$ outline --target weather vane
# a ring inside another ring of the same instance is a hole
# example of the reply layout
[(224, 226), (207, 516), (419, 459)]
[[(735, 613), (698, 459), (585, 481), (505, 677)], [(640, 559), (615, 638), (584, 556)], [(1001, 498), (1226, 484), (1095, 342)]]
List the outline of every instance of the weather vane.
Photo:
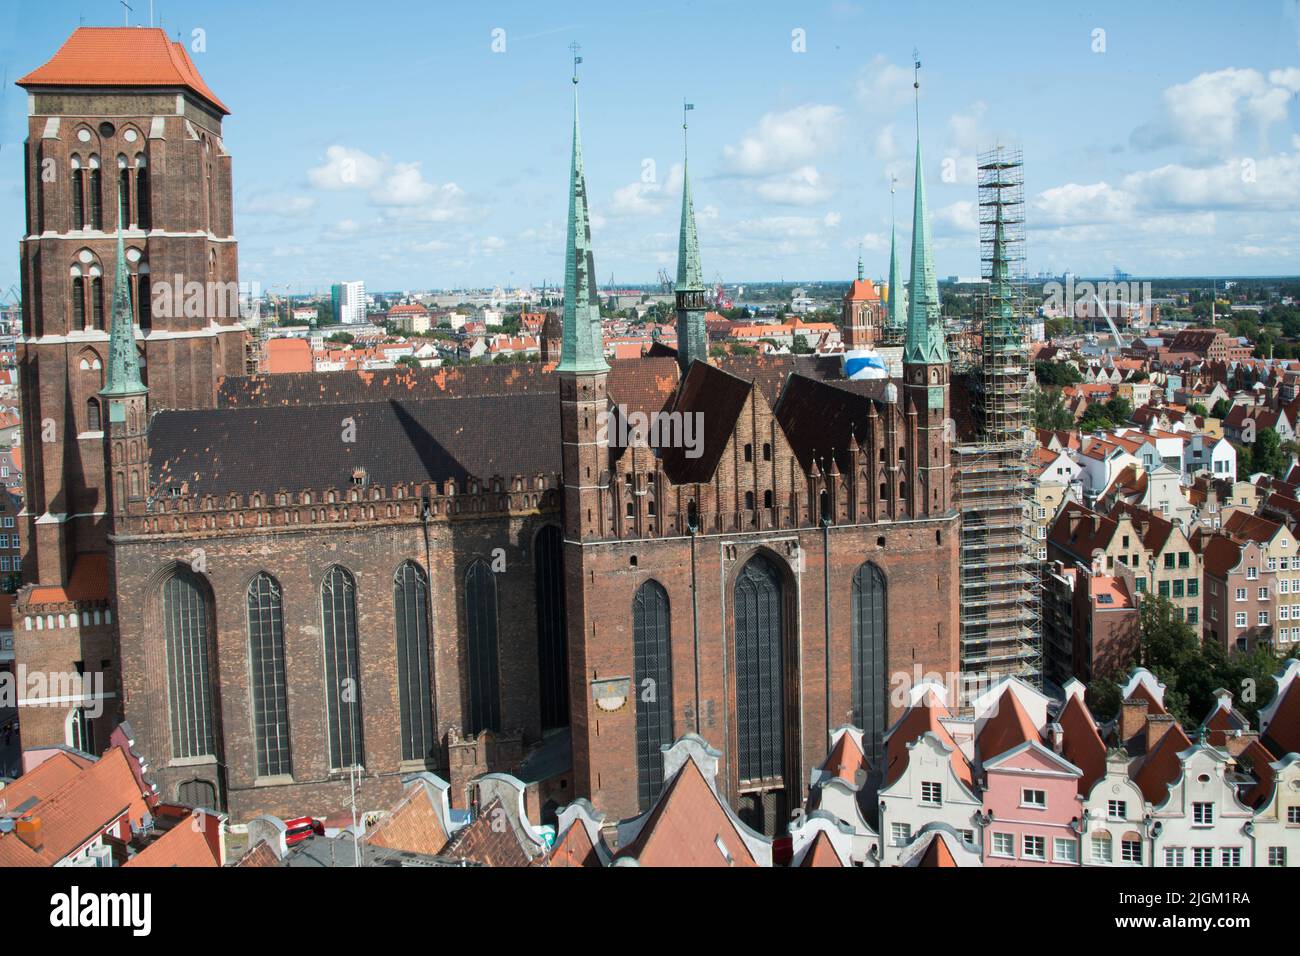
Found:
[(683, 97), (683, 120), (682, 127), (683, 131), (684, 157), (687, 152), (687, 132), (688, 126), (686, 113), (694, 109), (694, 104), (687, 102)]
[(578, 53), (580, 45), (575, 41), (570, 44), (570, 49), (573, 55), (573, 72), (572, 81), (575, 85), (579, 82), (578, 77), (578, 65), (582, 63), (583, 59)]

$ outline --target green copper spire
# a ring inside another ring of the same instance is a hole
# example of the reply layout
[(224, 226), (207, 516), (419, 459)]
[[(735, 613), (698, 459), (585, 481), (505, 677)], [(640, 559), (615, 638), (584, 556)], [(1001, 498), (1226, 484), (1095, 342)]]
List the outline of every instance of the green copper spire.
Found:
[(858, 281), (863, 281), (865, 277), (864, 265), (862, 253), (862, 243), (860, 242), (859, 244), (857, 268), (857, 277)]
[[(119, 226), (116, 249), (117, 260), (113, 291), (108, 362), (106, 386), (99, 393), (106, 397), (124, 397), (146, 393), (147, 389), (141, 379), (138, 355), (136, 349), (128, 273), (122, 232)], [(147, 292), (142, 286), (138, 293), (143, 296)]]
[[(887, 344), (896, 345), (904, 340), (906, 328), (906, 297), (898, 266), (896, 243), (896, 231), (891, 215), (891, 250), (888, 280), (888, 298), (884, 340)], [(893, 189), (891, 185), (891, 207)]]
[(945, 364), (948, 360), (932, 253), (926, 203), (921, 144), (919, 133), (919, 79), (914, 85), (918, 91), (914, 208), (911, 256), (911, 271), (904, 362), (915, 364)]
[(707, 342), (705, 330), (705, 288), (703, 282), (688, 166), (685, 113), (694, 108), (693, 104), (683, 103), (684, 161), (678, 268), (675, 290), (677, 319), (677, 350), (679, 367), (684, 375), (694, 360), (707, 361)]
[(565, 276), (565, 289), (561, 357), (557, 371), (573, 373), (596, 373), (608, 371), (609, 367), (605, 360), (587, 206), (587, 195), (582, 157), (579, 127), (577, 82), (577, 65), (582, 58), (574, 56), (574, 113)]

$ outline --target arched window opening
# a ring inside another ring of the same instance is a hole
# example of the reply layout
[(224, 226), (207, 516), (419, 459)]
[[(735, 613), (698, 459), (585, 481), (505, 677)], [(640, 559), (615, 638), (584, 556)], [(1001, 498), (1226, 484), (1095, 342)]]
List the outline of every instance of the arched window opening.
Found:
[(250, 691), (258, 777), (264, 777), (291, 774), (290, 745), (281, 589), (277, 581), (266, 573), (259, 573), (249, 585), (246, 596), (246, 617), (249, 645), (250, 677)]
[(470, 734), (477, 734), (485, 729), (500, 731), (500, 700), (498, 658), (498, 622), (496, 584), (495, 577), (486, 561), (477, 558), (469, 567), (465, 581), (465, 600), (467, 625), (468, 701), (466, 730)]
[(548, 525), (538, 533), (534, 545), (535, 596), (536, 603), (540, 714), (543, 730), (567, 726), (569, 722), (569, 699), (563, 565), (562, 533), (558, 526)]
[(852, 579), (851, 598), (851, 621), (852, 723), (863, 730), (863, 746), (867, 757), (874, 767), (879, 758), (888, 716), (887, 669), (887, 594), (884, 574), (875, 563), (867, 562), (859, 566)]
[(209, 644), (210, 608), (204, 583), (187, 568), (181, 568), (164, 581), (162, 588), (162, 604), (164, 643), (167, 655), (169, 707), (173, 759), (183, 759), (215, 755), (215, 736), (210, 674), (210, 649)]
[(432, 675), (430, 655), (428, 591), (428, 578), (422, 568), (408, 560), (400, 566), (394, 576), (394, 597), (397, 667), (402, 755), (404, 761), (436, 761), (438, 754), (433, 718)]
[(361, 764), (364, 758), (361, 692), (355, 597), (355, 583), (351, 574), (340, 566), (332, 566), (326, 574), (321, 586), (322, 630), (324, 641), (326, 680), (326, 704), (330, 767), (336, 770), (352, 768)]
[(671, 631), (668, 594), (658, 582), (646, 581), (637, 590), (633, 604), (634, 685), (636, 720), (636, 759), (639, 808), (643, 811), (649, 809), (659, 795), (663, 781), (662, 747), (673, 742), (673, 707), (671, 661)]

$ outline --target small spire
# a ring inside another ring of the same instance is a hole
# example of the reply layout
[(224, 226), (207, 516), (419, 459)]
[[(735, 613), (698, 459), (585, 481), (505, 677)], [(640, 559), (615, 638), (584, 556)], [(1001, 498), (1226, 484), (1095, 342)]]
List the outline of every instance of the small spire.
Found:
[(917, 117), (914, 208), (908, 314), (904, 361), (917, 364), (946, 364), (948, 360), (932, 253), (926, 201), (919, 122), (919, 77), (920, 61), (918, 56), (915, 61), (914, 85)]
[(566, 233), (565, 289), (561, 357), (557, 372), (594, 373), (609, 371), (605, 360), (587, 205), (587, 196), (581, 146), (578, 103), (578, 65), (583, 61), (577, 52), (580, 48), (576, 42), (569, 47), (573, 53), (573, 70), (572, 79), (574, 94), (573, 131), (568, 223)]
[(683, 101), (683, 188), (679, 240), (679, 256), (675, 292), (677, 320), (677, 354), (679, 367), (684, 375), (694, 360), (707, 361), (707, 341), (704, 318), (704, 287), (688, 166), (686, 113), (694, 109), (694, 104)]
[(906, 326), (906, 296), (899, 272), (896, 245), (896, 231), (894, 209), (894, 196), (896, 188), (897, 176), (891, 174), (891, 246), (888, 285), (888, 300), (885, 327), (885, 341), (890, 344), (898, 344), (904, 340)]
[(860, 239), (859, 243), (857, 269), (857, 277), (858, 281), (863, 281), (865, 277), (864, 272), (864, 267), (862, 249), (862, 243)]
[[(105, 397), (124, 397), (146, 393), (147, 389), (141, 379), (138, 354), (136, 350), (128, 271), (122, 230), (119, 224), (116, 246), (116, 267), (113, 292), (107, 377), (105, 386), (99, 394)], [(141, 286), (136, 293), (143, 296), (148, 291)]]

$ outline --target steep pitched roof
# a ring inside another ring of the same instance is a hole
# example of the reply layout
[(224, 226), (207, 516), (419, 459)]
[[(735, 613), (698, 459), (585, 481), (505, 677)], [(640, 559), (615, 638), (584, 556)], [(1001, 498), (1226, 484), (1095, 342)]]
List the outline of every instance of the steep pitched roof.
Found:
[(93, 760), (80, 758), (65, 751), (57, 751), (38, 765), (20, 776), (0, 791), (0, 808), (5, 812), (13, 812), (23, 809), (33, 800), (38, 802), (46, 799), (92, 764)]
[(428, 788), (419, 784), (410, 787), (392, 811), (367, 833), (365, 840), (366, 844), (431, 856), (436, 855), (446, 846), (449, 838), (435, 807)]
[(867, 762), (864, 754), (852, 734), (846, 731), (841, 733), (831, 750), (822, 768), (833, 776), (852, 784), (857, 784), (857, 771), (867, 769)]
[[(1091, 561), (1093, 551), (1107, 548), (1117, 528), (1116, 520), (1092, 510), (1072, 500), (1066, 500), (1059, 512), (1049, 534), (1049, 541), (1083, 561)], [(1078, 516), (1077, 524), (1071, 530), (1071, 518)]]
[(1252, 540), (1262, 544), (1268, 543), (1281, 528), (1280, 524), (1244, 511), (1234, 511), (1222, 525), (1222, 529), (1226, 532), (1241, 540)]
[(489, 866), (500, 867), (522, 867), (530, 865), (531, 859), (520, 843), (512, 826), (494, 827), (493, 821), (505, 812), (500, 798), (494, 798), (473, 821), (458, 831), (442, 849), (438, 856), (446, 858), (463, 859)]
[(751, 391), (751, 383), (698, 360), (691, 367), (681, 382), (672, 411), (687, 414), (700, 413), (703, 427), (703, 442), (698, 457), (688, 457), (688, 449), (680, 443), (664, 450), (662, 456), (665, 471), (676, 484), (711, 481)]
[(821, 829), (814, 839), (813, 843), (803, 858), (800, 864), (800, 868), (827, 867), (845, 867), (844, 863), (835, 849), (826, 831)]
[(1058, 718), (1062, 731), (1062, 753), (1072, 763), (1079, 767), (1083, 772), (1079, 780), (1079, 792), (1086, 795), (1105, 774), (1107, 749), (1097, 729), (1095, 721), (1083, 698), (1083, 693), (1078, 693), (1069, 697)]
[(1157, 555), (1161, 552), (1170, 538), (1174, 526), (1172, 522), (1155, 513), (1131, 504), (1120, 502), (1111, 509), (1111, 516), (1117, 519), (1122, 515), (1126, 515), (1130, 518), (1142, 541), (1144, 548)]
[(885, 746), (886, 752), (885, 780), (887, 785), (894, 783), (906, 770), (909, 760), (909, 746), (927, 733), (932, 733), (947, 747), (951, 749), (950, 762), (956, 776), (970, 789), (973, 783), (972, 771), (965, 757), (940, 722), (940, 718), (951, 716), (948, 710), (932, 693), (927, 692), (922, 700), (912, 705), (889, 733)]
[[(737, 866), (750, 867), (758, 865), (714, 791), (692, 759), (687, 759), (665, 788), (635, 838), (616, 855), (634, 857), (641, 866)], [(723, 846), (730, 859), (723, 854)]]
[(976, 746), (979, 759), (985, 763), (1027, 741), (1040, 741), (1038, 731), (1011, 687), (1007, 687), (998, 699), (994, 713), (986, 719), (976, 738)]
[(534, 863), (550, 867), (598, 867), (602, 865), (600, 858), (585, 826), (576, 819), (560, 835), (548, 854)]
[(1268, 709), (1268, 722), (1264, 731), (1265, 737), (1272, 751), (1282, 756), (1291, 753), (1300, 753), (1300, 677), (1294, 677), (1287, 683), (1281, 697), (1270, 703)]
[(1182, 766), (1179, 754), (1193, 745), (1181, 727), (1175, 722), (1164, 734), (1153, 749), (1136, 766), (1136, 770), (1130, 774), (1148, 802), (1157, 806), (1167, 799), (1169, 792), (1168, 788), (1178, 779)]
[(958, 865), (939, 832), (935, 832), (931, 837), (930, 842), (917, 865), (923, 867), (956, 868)]

